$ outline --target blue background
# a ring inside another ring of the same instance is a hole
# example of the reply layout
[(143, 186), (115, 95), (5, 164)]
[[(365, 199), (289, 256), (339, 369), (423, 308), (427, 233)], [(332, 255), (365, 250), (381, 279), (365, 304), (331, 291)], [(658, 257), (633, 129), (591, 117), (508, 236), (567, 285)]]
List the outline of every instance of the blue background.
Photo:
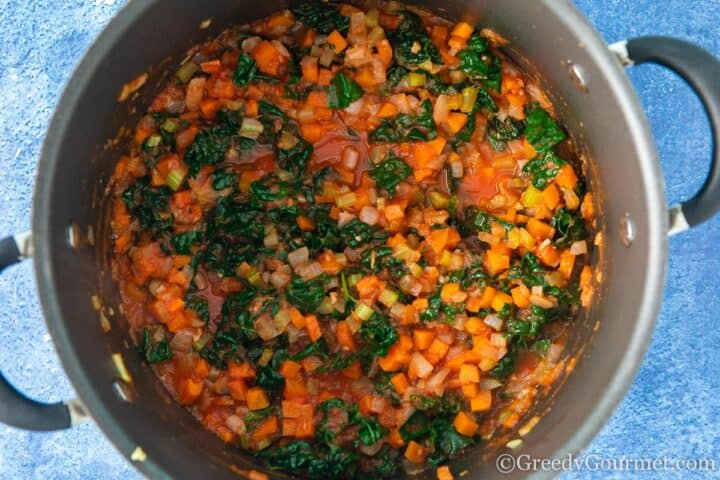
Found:
[[(603, 457), (714, 458), (720, 470), (720, 327), (718, 316), (720, 309), (720, 256), (716, 250), (720, 240), (720, 219), (670, 239), (670, 265), (663, 306), (649, 352), (627, 397), (585, 453)], [(124, 3), (119, 0), (80, 0), (64, 2), (49, 0), (3, 0), (0, 5), (3, 22), (0, 32), (0, 172), (0, 237), (29, 229), (35, 168), (41, 144), (58, 96), (84, 51)], [(700, 187), (708, 169), (710, 154), (710, 128), (699, 102), (682, 81), (657, 66), (641, 66), (628, 72), (640, 95), (657, 141), (671, 203), (687, 199)], [(55, 354), (40, 311), (31, 264), (27, 262), (0, 275), (0, 368), (13, 383), (34, 397), (46, 401), (66, 400), (74, 395)], [(59, 433), (30, 433), (0, 426), (0, 478), (32, 478), (133, 479), (142, 477), (114, 449), (94, 424), (87, 424)], [(716, 0), (579, 0), (575, 2), (609, 43), (638, 35), (665, 34), (693, 40), (720, 57), (720, 3)], [(564, 474), (566, 478), (628, 478), (623, 472), (584, 472)], [(646, 477), (665, 478), (671, 474), (655, 473)], [(674, 472), (677, 477), (690, 476), (684, 472)], [(707, 471), (696, 478), (711, 477)]]

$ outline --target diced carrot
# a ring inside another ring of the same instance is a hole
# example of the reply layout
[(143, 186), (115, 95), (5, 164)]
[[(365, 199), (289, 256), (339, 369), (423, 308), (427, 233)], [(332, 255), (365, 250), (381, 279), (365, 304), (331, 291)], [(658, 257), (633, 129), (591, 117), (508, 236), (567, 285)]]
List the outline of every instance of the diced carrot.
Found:
[(492, 394), (490, 390), (481, 390), (476, 397), (470, 400), (471, 412), (480, 412), (489, 410), (491, 406), (492, 402)]
[(486, 253), (485, 260), (485, 267), (490, 275), (495, 276), (506, 270), (510, 267), (510, 256), (507, 248), (500, 244), (496, 244), (489, 249)]
[(395, 203), (388, 205), (383, 209), (384, 216), (389, 222), (393, 222), (402, 219), (405, 215), (403, 210), (401, 206)]
[(301, 403), (297, 402), (298, 401), (283, 400), (281, 404), (283, 417), (288, 418), (295, 419), (301, 417)]
[(353, 335), (347, 321), (343, 320), (337, 323), (336, 332), (336, 336), (340, 345), (346, 349), (350, 351), (355, 351), (356, 349), (355, 343), (353, 339)]
[(564, 249), (560, 255), (560, 262), (558, 270), (565, 279), (569, 279), (571, 278), (575, 262), (575, 256), (571, 254), (570, 249)]
[(176, 147), (180, 150), (187, 148), (191, 144), (192, 144), (198, 132), (198, 127), (194, 125), (190, 127), (177, 133), (175, 138), (176, 142)]
[(467, 384), (462, 386), (461, 389), (464, 397), (468, 399), (471, 399), (477, 396), (479, 390), (478, 385), (478, 384), (473, 383), (471, 384)]
[(321, 91), (314, 91), (309, 93), (306, 102), (309, 105), (316, 107), (327, 107), (328, 101), (328, 96), (327, 92)]
[(551, 244), (547, 243), (540, 246), (535, 252), (536, 256), (541, 262), (547, 266), (552, 267), (558, 267), (560, 260), (560, 255), (556, 247)]
[(579, 287), (581, 291), (581, 303), (583, 307), (589, 307), (591, 303), (592, 299), (593, 290), (592, 279), (592, 270), (589, 265), (585, 265), (582, 270), (579, 279)]
[(558, 190), (555, 184), (551, 183), (546, 189), (542, 191), (543, 200), (547, 208), (552, 211), (559, 205), (560, 199), (560, 195)]
[(530, 294), (530, 290), (523, 284), (511, 289), (512, 299), (514, 304), (518, 307), (522, 309), (530, 307), (530, 299), (529, 301)]
[(312, 342), (319, 340), (322, 334), (317, 317), (314, 315), (308, 315), (305, 319), (306, 323), (305, 328)]
[(284, 378), (291, 378), (297, 376), (300, 372), (303, 366), (299, 363), (291, 360), (286, 360), (282, 362), (280, 367), (279, 372)]
[(310, 56), (304, 56), (300, 63), (303, 79), (308, 82), (314, 83), (318, 82), (319, 75), (318, 58)]
[(243, 380), (230, 380), (227, 382), (227, 386), (233, 399), (237, 401), (245, 401), (247, 388)]
[(424, 463), (427, 453), (426, 449), (418, 443), (414, 441), (410, 441), (406, 449), (404, 456), (411, 462), (416, 464), (420, 464)]
[(297, 422), (296, 433), (295, 435), (299, 438), (311, 438), (315, 436), (315, 429), (314, 420), (315, 410), (313, 406), (309, 404), (303, 404), (301, 407), (301, 414)]
[(467, 297), (467, 293), (461, 290), (460, 283), (458, 282), (448, 282), (443, 285), (441, 289), (441, 300), (445, 303), (459, 303), (464, 301)]
[(311, 48), (314, 42), (317, 32), (313, 29), (308, 29), (303, 37), (302, 42), (302, 47), (305, 48)]
[(308, 217), (303, 215), (299, 215), (296, 219), (299, 228), (303, 231), (311, 231), (315, 229), (315, 224), (312, 219)]
[(446, 465), (438, 467), (436, 472), (437, 480), (454, 480), (454, 478), (452, 474), (449, 466)]
[(235, 94), (235, 86), (233, 81), (229, 78), (217, 78), (214, 83), (213, 87), (208, 93), (212, 96), (216, 98), (223, 99), (232, 99)]
[(398, 428), (396, 428), (391, 430), (387, 437), (387, 440), (390, 445), (395, 448), (401, 448), (405, 443), (400, 433)]
[(349, 366), (341, 371), (343, 376), (352, 380), (357, 380), (362, 377), (363, 373), (360, 362), (356, 361)]
[(306, 381), (300, 376), (292, 378), (286, 379), (285, 384), (285, 388), (283, 394), (286, 399), (296, 399), (303, 398), (307, 397), (308, 393), (306, 386)]
[(449, 32), (447, 26), (443, 25), (434, 25), (431, 30), (431, 38), (434, 44), (440, 47), (444, 45), (447, 40)]
[(259, 70), (263, 73), (274, 76), (278, 76), (282, 62), (282, 57), (276, 48), (269, 42), (263, 39), (251, 52), (250, 54), (256, 62)]
[(424, 350), (430, 347), (432, 342), (435, 337), (435, 333), (433, 331), (424, 329), (414, 329), (413, 334), (413, 342), (415, 349), (420, 350)]
[(290, 317), (291, 321), (295, 327), (299, 329), (305, 327), (306, 323), (305, 318), (297, 308), (291, 306), (290, 313)]
[(431, 343), (427, 350), (423, 354), (427, 361), (434, 365), (440, 362), (445, 356), (449, 350), (450, 346), (439, 339), (435, 338)]
[[(267, 474), (258, 471), (253, 469), (254, 470), (250, 470), (248, 476), (248, 480), (269, 480), (269, 478)], [(443, 480), (452, 480), (452, 477), (450, 477), (446, 479), (440, 479)]]
[(450, 112), (447, 119), (446, 124), (450, 133), (453, 135), (457, 134), (466, 124), (468, 121), (468, 115), (460, 112)]
[(459, 376), (459, 381), (463, 384), (474, 383), (478, 383), (480, 379), (480, 375), (479, 370), (477, 366), (473, 364), (466, 363), (460, 367)]
[(500, 311), (506, 304), (513, 304), (513, 298), (509, 295), (503, 292), (497, 291), (491, 303), (491, 307), (496, 311)]
[(380, 293), (384, 287), (384, 282), (379, 279), (376, 275), (367, 275), (358, 281), (355, 285), (361, 299), (370, 299), (374, 301)]
[(447, 144), (447, 140), (443, 136), (439, 136), (432, 140), (426, 143), (432, 150), (434, 152), (438, 155), (442, 155), (445, 145)]
[(275, 30), (282, 27), (289, 28), (295, 24), (295, 18), (291, 11), (287, 10), (283, 10), (274, 14), (267, 18), (266, 22), (266, 26), (268, 30)]
[(228, 363), (228, 376), (234, 379), (238, 379), (255, 378), (255, 370), (249, 362), (243, 362), (239, 363), (229, 360)]
[(469, 312), (473, 313), (477, 313), (482, 309), (490, 306), (495, 295), (497, 291), (492, 287), (486, 286), (483, 290), (480, 296), (472, 297), (469, 298), (466, 303), (466, 308)]
[(403, 395), (407, 391), (409, 384), (407, 377), (404, 373), (401, 372), (391, 377), (391, 382), (396, 391), (399, 395)]
[(200, 110), (202, 114), (205, 119), (211, 119), (215, 117), (216, 113), (219, 109), (220, 103), (217, 99), (212, 99), (208, 98), (204, 99), (200, 102)]
[(335, 54), (338, 54), (345, 50), (348, 44), (344, 37), (336, 30), (335, 30), (329, 34), (327, 38), (327, 42), (334, 47)]
[(381, 107), (377, 114), (378, 117), (383, 118), (387, 118), (395, 116), (398, 112), (398, 108), (394, 104), (390, 102), (385, 102)]
[(561, 167), (559, 172), (554, 180), (558, 185), (568, 190), (574, 189), (577, 184), (577, 177), (572, 167), (568, 164)]
[(200, 64), (200, 69), (205, 73), (213, 74), (217, 73), (222, 69), (222, 65), (220, 59), (216, 59), (207, 61)]
[(273, 415), (266, 418), (251, 434), (251, 440), (256, 443), (261, 441), (278, 432), (279, 428), (278, 418)]
[(332, 70), (325, 68), (319, 68), (318, 84), (321, 86), (328, 86), (331, 82), (334, 77)]
[(269, 401), (267, 396), (264, 391), (261, 387), (253, 387), (248, 389), (246, 393), (246, 400), (249, 410), (258, 410), (263, 409), (269, 406)]
[(383, 39), (378, 42), (376, 46), (378, 53), (378, 57), (384, 66), (387, 68), (392, 64), (393, 57), (393, 53), (392, 48), (390, 43), (387, 39)]
[(488, 331), (488, 327), (481, 318), (477, 317), (469, 317), (466, 321), (464, 325), (464, 329), (469, 333), (474, 335), (478, 335), (486, 333)]
[(537, 240), (543, 240), (547, 238), (552, 238), (555, 233), (555, 229), (551, 226), (541, 221), (534, 218), (530, 218), (527, 223), (526, 228), (529, 233)]
[(245, 106), (245, 112), (246, 116), (252, 117), (256, 117), (258, 115), (259, 109), (259, 102), (254, 99), (250, 99), (246, 101)]
[(314, 143), (320, 140), (325, 134), (325, 130), (322, 124), (318, 123), (301, 123), (301, 133), (304, 139), (311, 143)]
[(471, 25), (466, 22), (460, 22), (456, 24), (451, 32), (451, 36), (457, 36), (466, 40), (468, 40), (472, 34), (474, 29)]
[(462, 435), (470, 437), (474, 436), (479, 428), (478, 424), (473, 417), (462, 411), (457, 414), (454, 420), (453, 424), (456, 430)]
[(282, 418), (282, 436), (291, 437), (296, 436), (297, 426), (297, 420), (292, 418)]

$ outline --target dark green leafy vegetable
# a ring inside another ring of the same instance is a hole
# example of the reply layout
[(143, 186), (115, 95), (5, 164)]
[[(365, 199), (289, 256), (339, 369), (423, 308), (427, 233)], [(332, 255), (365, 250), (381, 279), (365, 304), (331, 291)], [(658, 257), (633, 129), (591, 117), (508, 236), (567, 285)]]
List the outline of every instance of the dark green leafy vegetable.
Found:
[(374, 312), (367, 321), (363, 323), (359, 331), (360, 335), (375, 355), (382, 356), (386, 355), (390, 346), (394, 344), (398, 338), (398, 334), (388, 318), (376, 312)]
[(239, 58), (238, 64), (233, 76), (234, 83), (239, 86), (245, 86), (251, 81), (257, 72), (256, 63), (252, 57), (246, 53), (242, 53)]
[(560, 171), (560, 167), (567, 163), (552, 152), (548, 151), (537, 156), (528, 162), (523, 168), (523, 173), (530, 176), (531, 182), (538, 189), (544, 190)]
[(296, 144), (290, 149), (278, 148), (278, 155), (279, 163), (281, 167), (292, 172), (301, 178), (305, 173), (307, 163), (313, 152), (313, 146), (308, 142), (301, 138), (299, 138)]
[(171, 236), (171, 243), (174, 249), (177, 254), (186, 255), (191, 254), (191, 249), (192, 245), (196, 244), (202, 240), (204, 236), (202, 230), (193, 230)]
[(386, 191), (391, 199), (394, 196), (396, 187), (410, 175), (412, 174), (412, 168), (403, 160), (390, 152), (382, 163), (373, 169), (370, 174), (379, 188)]
[(319, 33), (325, 35), (330, 34), (334, 29), (344, 34), (347, 30), (349, 25), (349, 20), (340, 14), (336, 7), (319, 1), (309, 1), (307, 2), (301, 2), (297, 7), (292, 10), (296, 18), (305, 25), (314, 29)]
[(546, 272), (535, 255), (530, 252), (526, 252), (521, 258), (520, 263), (511, 267), (508, 273), (508, 279), (519, 279), (529, 288), (533, 286), (540, 286), (545, 284), (545, 280), (544, 276)]
[(587, 233), (584, 220), (578, 211), (572, 211), (563, 207), (557, 210), (554, 214), (550, 223), (556, 230), (554, 241), (559, 247), (565, 247), (576, 241), (586, 239)]
[(328, 94), (328, 108), (341, 109), (347, 108), (352, 103), (359, 99), (363, 94), (363, 90), (357, 83), (342, 72), (338, 72), (333, 79), (329, 87)]
[(541, 339), (537, 340), (531, 345), (530, 350), (535, 353), (541, 356), (545, 356), (549, 348), (550, 344), (550, 339)]
[(432, 113), (432, 103), (426, 99), (421, 104), (420, 111), (417, 115), (403, 114), (398, 114), (394, 118), (384, 119), (376, 129), (370, 133), (369, 138), (371, 142), (383, 142), (394, 143), (414, 141), (426, 141), (431, 140), (437, 137), (437, 132)]
[(218, 191), (233, 187), (237, 181), (237, 177), (235, 173), (231, 170), (225, 169), (221, 169), (214, 171), (211, 178), (212, 180), (212, 185), (214, 190)]
[(504, 121), (500, 121), (498, 117), (494, 116), (488, 120), (487, 138), (493, 149), (497, 151), (504, 151), (507, 147), (507, 142), (513, 140), (521, 138), (525, 126), (523, 121), (516, 120), (511, 117), (507, 117)]
[(143, 332), (143, 338), (140, 347), (141, 352), (148, 363), (159, 363), (168, 360), (173, 357), (172, 351), (170, 349), (169, 342), (164, 338), (160, 341), (156, 343), (153, 343), (151, 330), (149, 328), (145, 328)]
[(190, 309), (196, 312), (203, 321), (208, 322), (210, 318), (209, 307), (207, 300), (201, 297), (197, 296), (191, 296), (187, 295), (185, 299), (185, 306)]
[(307, 282), (305, 282), (298, 277), (293, 278), (287, 290), (286, 294), (288, 302), (305, 312), (313, 312), (318, 308), (324, 297), (325, 292), (324, 287), (324, 279), (322, 276)]
[(512, 374), (515, 369), (515, 357), (510, 352), (502, 358), (494, 368), (490, 370), (490, 375), (497, 379), (498, 381), (502, 382), (506, 381), (508, 377)]
[(419, 66), (431, 62), (437, 64), (443, 64), (441, 56), (426, 31), (419, 16), (413, 12), (407, 11), (401, 12), (402, 20), (396, 31), (388, 32), (388, 38), (392, 44), (395, 58), (398, 64), (403, 67), (412, 66)]
[(461, 410), (463, 403), (462, 397), (455, 393), (448, 393), (442, 396), (415, 394), (411, 395), (411, 401), (414, 407), (418, 410), (424, 412), (428, 415), (433, 415), (450, 416), (455, 415)]
[(474, 33), (469, 40), (465, 49), (459, 52), (458, 56), (460, 60), (460, 70), (474, 80), (482, 80), (486, 87), (496, 92), (500, 93), (501, 79), (501, 62), (500, 58), (491, 52), (487, 40)]
[(375, 245), (382, 243), (388, 238), (388, 234), (376, 226), (369, 225), (357, 219), (353, 219), (339, 230), (338, 234), (342, 242), (346, 245), (355, 248), (368, 243)]
[(527, 112), (525, 134), (528, 141), (538, 153), (543, 153), (548, 151), (567, 137), (562, 129), (546, 110), (536, 105), (535, 105)]
[(172, 217), (168, 211), (169, 200), (173, 192), (167, 187), (151, 187), (149, 176), (146, 176), (139, 179), (124, 191), (122, 195), (124, 201), (132, 218), (139, 220), (141, 229), (150, 232), (155, 236), (171, 228), (172, 224)]
[(184, 159), (189, 168), (189, 173), (190, 177), (195, 177), (203, 166), (219, 164), (224, 158), (225, 154), (230, 146), (232, 132), (225, 128), (220, 126), (215, 126), (199, 132), (185, 154)]

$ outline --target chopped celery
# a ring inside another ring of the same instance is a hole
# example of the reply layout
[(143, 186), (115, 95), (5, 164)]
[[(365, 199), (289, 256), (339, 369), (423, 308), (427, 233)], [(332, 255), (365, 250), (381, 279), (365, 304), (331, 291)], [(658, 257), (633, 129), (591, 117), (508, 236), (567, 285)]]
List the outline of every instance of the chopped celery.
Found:
[(247, 138), (253, 139), (257, 139), (262, 132), (264, 128), (263, 124), (259, 121), (255, 119), (251, 118), (244, 118), (240, 130), (240, 136)]
[(176, 76), (181, 83), (187, 83), (194, 75), (198, 71), (199, 67), (194, 61), (188, 61), (182, 65), (177, 72)]
[(169, 172), (167, 179), (167, 183), (170, 188), (175, 191), (180, 187), (184, 180), (186, 175), (185, 171), (181, 169), (174, 169)]
[(460, 109), (462, 112), (467, 113), (474, 111), (475, 104), (479, 93), (479, 87), (475, 86), (470, 86), (462, 89), (462, 105)]
[(416, 72), (412, 72), (408, 74), (409, 79), (409, 83), (411, 87), (420, 87), (425, 85), (426, 81), (426, 76), (424, 73)]
[(373, 309), (364, 303), (360, 302), (356, 307), (354, 311), (355, 316), (359, 318), (364, 321), (368, 320), (372, 315), (374, 313)]

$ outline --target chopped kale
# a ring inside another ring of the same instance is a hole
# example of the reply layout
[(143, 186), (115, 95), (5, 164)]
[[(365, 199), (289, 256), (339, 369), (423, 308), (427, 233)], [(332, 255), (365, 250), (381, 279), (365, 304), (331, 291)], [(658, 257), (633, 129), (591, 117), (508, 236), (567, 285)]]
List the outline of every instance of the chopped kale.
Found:
[(304, 1), (292, 10), (296, 18), (305, 25), (314, 29), (319, 33), (325, 35), (330, 34), (333, 30), (337, 30), (341, 33), (345, 33), (349, 25), (349, 20), (340, 14), (336, 7), (319, 1)]
[(476, 33), (471, 36), (468, 42), (466, 48), (459, 52), (458, 56), (460, 59), (460, 69), (470, 78), (474, 80), (482, 80), (484, 84), (487, 88), (499, 93), (501, 84), (501, 62), (500, 58), (492, 53), (486, 40)]
[(362, 97), (363, 91), (360, 86), (343, 72), (338, 72), (333, 79), (329, 87), (328, 94), (328, 108), (341, 109), (347, 108), (352, 103)]
[(525, 135), (528, 141), (538, 153), (543, 153), (548, 151), (566, 138), (565, 133), (555, 120), (553, 119), (547, 111), (537, 105), (533, 105), (527, 114), (526, 121)]
[(370, 173), (371, 177), (375, 180), (377, 187), (387, 192), (390, 198), (394, 197), (396, 187), (410, 175), (413, 173), (412, 168), (403, 160), (390, 152), (382, 163), (374, 168)]
[(148, 363), (159, 363), (170, 359), (174, 356), (170, 349), (169, 342), (164, 338), (160, 341), (156, 343), (153, 343), (151, 330), (149, 328), (145, 328), (143, 332), (143, 338), (140, 347), (141, 352)]
[(394, 143), (414, 141), (426, 141), (431, 140), (437, 137), (437, 131), (432, 114), (432, 103), (426, 99), (420, 104), (420, 112), (416, 115), (405, 114), (401, 113), (392, 118), (383, 120), (378, 127), (370, 133), (369, 138), (371, 142), (383, 142)]
[(395, 57), (398, 64), (403, 67), (412, 66), (418, 66), (427, 67), (427, 63), (442, 64), (443, 62), (438, 50), (431, 40), (419, 16), (412, 12), (403, 10), (401, 23), (395, 31), (388, 32), (388, 38), (392, 44)]

